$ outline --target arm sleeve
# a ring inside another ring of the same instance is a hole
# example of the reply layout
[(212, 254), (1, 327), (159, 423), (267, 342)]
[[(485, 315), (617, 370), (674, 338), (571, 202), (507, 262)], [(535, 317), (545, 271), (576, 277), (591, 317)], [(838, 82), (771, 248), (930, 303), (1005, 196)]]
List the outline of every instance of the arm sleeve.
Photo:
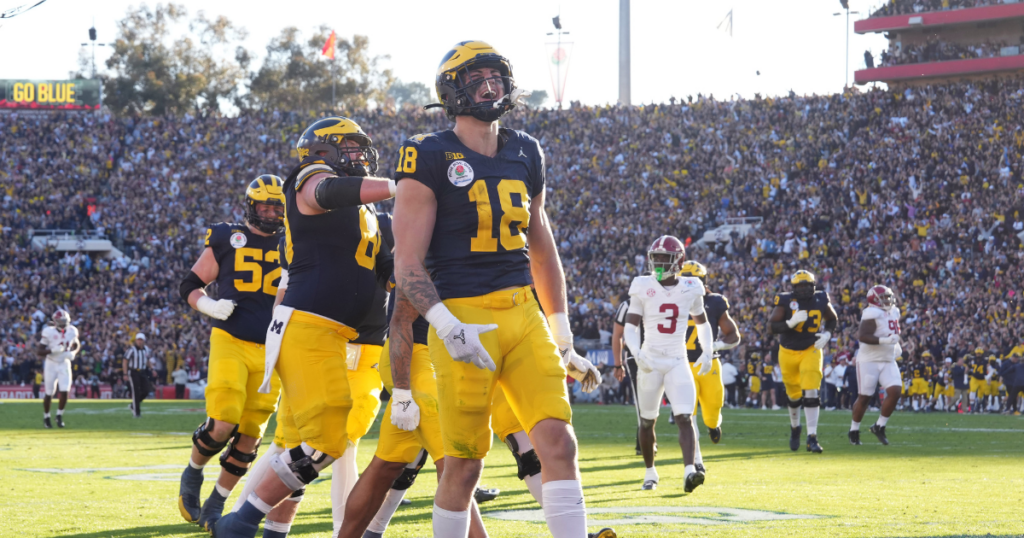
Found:
[(698, 279), (690, 277), (685, 280), (683, 284), (690, 287), (694, 290), (695, 299), (691, 304), (690, 315), (694, 316), (703, 314), (705, 310), (702, 298), (706, 293), (703, 284)]
[(709, 321), (695, 326), (695, 330), (697, 334), (697, 339), (701, 346), (704, 355), (710, 355), (713, 348), (714, 341), (713, 332)]
[(639, 327), (630, 323), (629, 323), (624, 326), (623, 338), (632, 356), (638, 356), (641, 348)]

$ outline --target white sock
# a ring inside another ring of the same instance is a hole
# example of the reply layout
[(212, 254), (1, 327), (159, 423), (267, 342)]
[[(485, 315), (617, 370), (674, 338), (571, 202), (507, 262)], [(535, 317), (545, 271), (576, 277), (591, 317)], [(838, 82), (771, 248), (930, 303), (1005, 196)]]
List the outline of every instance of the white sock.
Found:
[(820, 410), (820, 407), (805, 407), (804, 410), (807, 421), (807, 435), (816, 435)]
[(656, 468), (652, 466), (646, 469), (644, 480), (646, 481), (651, 480), (658, 482), (660, 479)]
[(912, 407), (915, 411), (919, 410), (919, 404), (917, 400), (914, 400), (912, 403)]
[(285, 534), (289, 533), (292, 523), (287, 523), (277, 522), (266, 520), (264, 523), (264, 529)]
[(45, 412), (44, 414), (44, 418), (47, 419), (51, 418), (51, 414), (49, 412)]
[(389, 523), (401, 502), (406, 490), (402, 490), (390, 489), (384, 501), (366, 530), (383, 535), (385, 532)]
[[(193, 469), (202, 470), (205, 466), (205, 464), (199, 464), (195, 462), (190, 458), (189, 462), (189, 466), (193, 468)], [(245, 498), (241, 498), (239, 502), (244, 502)]]
[(64, 411), (63, 409), (59, 409), (56, 411), (56, 415), (58, 416), (62, 416)]
[(799, 406), (795, 408), (793, 407), (788, 407), (789, 414), (791, 425), (794, 428), (800, 426)]
[(694, 465), (686, 465), (684, 469), (684, 477), (693, 474), (696, 470)]
[(850, 431), (859, 431), (860, 426), (860, 422), (854, 421), (851, 422), (851, 427)]
[(356, 461), (357, 446), (350, 441), (343, 455), (332, 463), (333, 476), (331, 482), (331, 493), (332, 515), (334, 527), (333, 536), (337, 536), (341, 528), (344, 518), (345, 507), (349, 496), (358, 478), (358, 471)]
[[(553, 538), (579, 538), (587, 535), (586, 526), (587, 522), (584, 498), (581, 484), (579, 480), (560, 480), (543, 483), (543, 509), (546, 521)], [(437, 534), (435, 528), (435, 536), (447, 536)]]
[(218, 481), (215, 485), (215, 489), (222, 497), (226, 498), (230, 496), (232, 489), (222, 486)]
[(888, 418), (880, 415), (876, 423), (878, 426), (883, 427), (887, 424)]
[(439, 507), (435, 503), (433, 507), (432, 528), (433, 526), (433, 536), (457, 538), (467, 538), (470, 524), (470, 514), (469, 510), (456, 512), (443, 509)]
[[(269, 448), (264, 452), (248, 471), (246, 478), (244, 487), (231, 511), (234, 512), (239, 510), (249, 495), (255, 491), (256, 487), (271, 466), (270, 461), (274, 455), (282, 453), (285, 449), (272, 442)], [(190, 465), (195, 465), (190, 460)]]
[(694, 460), (694, 464), (702, 464), (703, 462), (699, 441), (700, 434), (696, 423), (696, 419), (694, 416), (691, 420), (692, 427), (694, 432), (695, 445)]

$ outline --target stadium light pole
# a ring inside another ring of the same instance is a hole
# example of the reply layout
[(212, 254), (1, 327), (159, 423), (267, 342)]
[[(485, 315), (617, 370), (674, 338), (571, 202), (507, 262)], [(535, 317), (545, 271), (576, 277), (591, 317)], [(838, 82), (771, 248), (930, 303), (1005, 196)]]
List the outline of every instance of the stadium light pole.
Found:
[[(845, 77), (844, 88), (849, 87), (849, 19), (851, 14), (859, 14), (859, 11), (850, 11), (849, 6), (849, 0), (840, 0), (841, 4), (845, 11), (846, 17), (846, 49), (845, 72)], [(843, 14), (842, 12), (833, 13), (833, 16), (839, 16)]]
[[(560, 21), (560, 14), (553, 18), (552, 22), (557, 32), (550, 32), (545, 35), (549, 36), (557, 34), (557, 40), (556, 51), (561, 51), (561, 39), (562, 35), (569, 35), (569, 31), (563, 31)], [(562, 109), (562, 94), (564, 93), (561, 86), (561, 65), (556, 70), (556, 76), (555, 97), (558, 104), (558, 108)]]
[[(91, 42), (92, 50), (92, 74), (91, 78), (94, 79), (96, 78), (95, 54), (95, 46), (107, 46), (107, 43), (96, 43), (97, 37), (97, 33), (93, 22), (93, 26), (89, 30), (89, 38)], [(81, 46), (89, 46), (91, 43), (82, 43)]]
[(631, 104), (631, 84), (630, 77), (631, 73), (630, 58), (630, 0), (620, 0), (619, 29), (619, 104), (627, 106)]

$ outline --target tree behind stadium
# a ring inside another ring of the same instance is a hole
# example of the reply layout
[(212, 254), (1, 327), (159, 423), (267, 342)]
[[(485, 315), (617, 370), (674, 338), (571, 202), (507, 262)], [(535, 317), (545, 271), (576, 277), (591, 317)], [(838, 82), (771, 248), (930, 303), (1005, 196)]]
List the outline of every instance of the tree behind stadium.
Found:
[(235, 44), (246, 37), (245, 29), (233, 25), (224, 15), (209, 19), (201, 10), (188, 24), (186, 32), (177, 26), (184, 22), (188, 14), (183, 6), (171, 3), (158, 5), (152, 9), (145, 5), (129, 9), (124, 19), (120, 20), (113, 53), (106, 63), (112, 74), (104, 81), (104, 104), (116, 113), (141, 112), (159, 115), (167, 113), (178, 114), (193, 111), (218, 111), (222, 105), (237, 99), (249, 60), (249, 52)]

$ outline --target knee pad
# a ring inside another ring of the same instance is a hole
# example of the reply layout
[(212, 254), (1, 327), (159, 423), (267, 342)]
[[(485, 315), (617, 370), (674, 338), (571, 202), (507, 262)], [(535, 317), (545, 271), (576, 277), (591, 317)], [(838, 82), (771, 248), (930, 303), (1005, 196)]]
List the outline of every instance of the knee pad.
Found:
[(258, 439), (252, 453), (246, 453), (239, 451), (236, 447), (241, 434), (236, 433), (229, 441), (228, 449), (222, 452), (220, 458), (220, 464), (223, 469), (234, 476), (242, 477), (246, 474), (249, 468), (248, 466), (244, 467), (235, 464), (228, 461), (229, 457), (243, 463), (251, 464), (256, 459), (262, 438)]
[(803, 404), (803, 398), (799, 398), (795, 399), (790, 399), (787, 405), (791, 408), (798, 408), (802, 406)]
[(532, 449), (522, 454), (519, 453), (519, 446), (513, 435), (508, 435), (505, 439), (506, 444), (510, 450), (517, 464), (518, 472), (518, 479), (523, 480), (529, 476), (533, 476), (541, 472), (541, 464), (535, 450)]
[(419, 472), (426, 463), (427, 455), (426, 451), (421, 448), (413, 467), (407, 466), (399, 477), (392, 484), (391, 489), (400, 490), (404, 491), (410, 488), (414, 483)]
[(297, 503), (301, 501), (304, 495), (305, 491), (305, 487), (296, 490), (292, 492), (292, 493), (286, 500)]
[(640, 422), (642, 428), (646, 428), (649, 429), (654, 428), (655, 423), (657, 419), (649, 419), (641, 418)]
[(805, 408), (815, 408), (820, 407), (820, 399), (816, 397), (812, 398), (805, 397), (801, 399)]
[(815, 389), (811, 389), (809, 390), (804, 390), (803, 392), (803, 396), (805, 399), (814, 398), (819, 398), (819, 390)]
[(326, 454), (313, 449), (305, 443), (299, 446), (274, 456), (271, 460), (271, 467), (286, 486), (293, 491), (299, 490), (316, 479), (319, 475), (319, 471), (330, 465), (334, 459)]
[(193, 434), (192, 439), (194, 445), (200, 454), (207, 457), (211, 457), (217, 455), (234, 437), (237, 433), (239, 425), (235, 425), (228, 439), (223, 442), (218, 442), (211, 437), (210, 433), (214, 428), (214, 419), (208, 418), (206, 422), (202, 423)]

